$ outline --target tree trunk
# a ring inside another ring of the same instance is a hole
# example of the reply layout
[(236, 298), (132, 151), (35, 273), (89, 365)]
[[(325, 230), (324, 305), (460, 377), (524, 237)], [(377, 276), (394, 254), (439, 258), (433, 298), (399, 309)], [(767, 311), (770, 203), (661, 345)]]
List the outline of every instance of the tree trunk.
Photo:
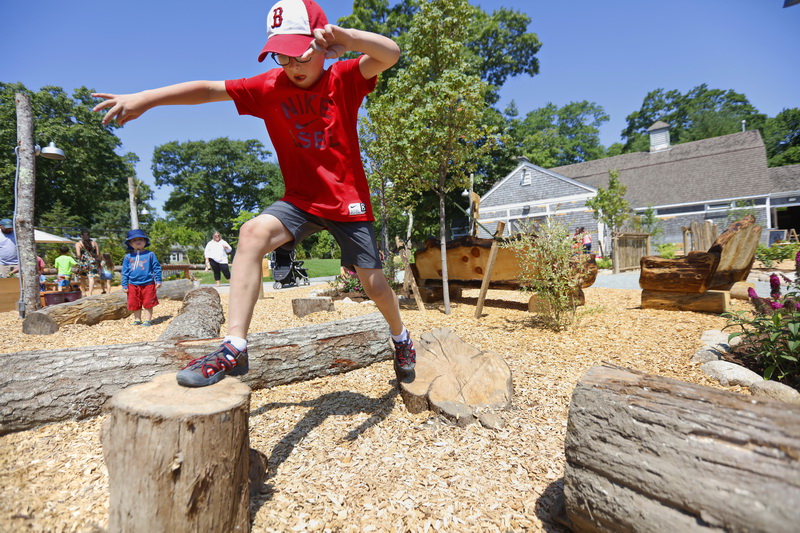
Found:
[[(23, 333), (29, 334), (46, 335), (52, 334), (59, 330), (61, 325), (70, 324), (82, 324), (93, 325), (106, 320), (115, 320), (127, 317), (132, 313), (127, 308), (127, 295), (119, 290), (118, 292), (89, 296), (70, 302), (49, 306), (28, 315), (23, 322)], [(191, 280), (183, 279), (164, 282), (157, 292), (158, 298), (167, 299), (182, 300), (193, 287)]]
[[(167, 341), (0, 354), (5, 370), (0, 376), (0, 434), (33, 428), (46, 423), (90, 417), (99, 414), (106, 400), (118, 391), (131, 385), (146, 382), (159, 373), (177, 371), (192, 359), (206, 355), (218, 347), (220, 341), (204, 339), (191, 341)], [(388, 340), (388, 326), (379, 312), (338, 321), (277, 331), (249, 334), (250, 372), (240, 379), (255, 390), (344, 372), (392, 358)]]
[(800, 407), (773, 400), (761, 399), (609, 366), (595, 366), (578, 382), (571, 401), (565, 444), (566, 466), (564, 478), (565, 507), (572, 531), (682, 531), (757, 531), (782, 532), (797, 531), (800, 514)]
[(170, 323), (158, 340), (172, 340), (214, 338), (219, 336), (221, 325), (225, 319), (219, 294), (214, 288), (206, 287), (191, 290), (184, 299), (182, 307), (178, 314)]
[(115, 395), (109, 402), (109, 414), (102, 427), (103, 454), (109, 475), (109, 531), (124, 532), (249, 532), (249, 492), (248, 488), (250, 389), (236, 379), (228, 379), (204, 389), (187, 389), (179, 386), (171, 374), (158, 376), (151, 382), (128, 388)]
[(29, 96), (21, 93), (16, 93), (15, 98), (17, 113), (18, 178), (15, 187), (15, 201), (14, 230), (17, 242), (19, 269), (19, 275), (22, 281), (22, 291), (20, 301), (24, 303), (24, 309), (20, 309), (20, 317), (40, 309), (38, 267), (36, 259), (34, 229), (35, 184), (36, 179), (35, 166), (35, 148), (32, 110)]

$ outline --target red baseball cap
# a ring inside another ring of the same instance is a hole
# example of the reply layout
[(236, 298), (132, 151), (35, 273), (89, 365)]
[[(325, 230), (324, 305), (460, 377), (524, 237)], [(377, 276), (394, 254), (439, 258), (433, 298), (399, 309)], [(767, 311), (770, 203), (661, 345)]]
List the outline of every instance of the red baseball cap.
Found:
[(301, 56), (309, 47), (313, 39), (313, 29), (322, 28), (328, 23), (326, 15), (320, 6), (312, 0), (280, 0), (269, 11), (266, 22), (268, 40), (258, 58), (259, 62), (263, 61), (268, 54), (272, 52), (295, 57)]

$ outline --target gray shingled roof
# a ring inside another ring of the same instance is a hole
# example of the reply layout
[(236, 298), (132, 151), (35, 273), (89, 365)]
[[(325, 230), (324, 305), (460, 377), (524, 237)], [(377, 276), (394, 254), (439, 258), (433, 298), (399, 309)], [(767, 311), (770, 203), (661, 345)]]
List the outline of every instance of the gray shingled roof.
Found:
[(769, 167), (768, 171), (772, 185), (772, 193), (800, 191), (800, 164), (792, 165), (770, 168)]
[(640, 152), (554, 168), (549, 170), (596, 188), (607, 188), (610, 169), (619, 169), (621, 183), (627, 186), (626, 198), (634, 208), (709, 201), (772, 193), (772, 182), (767, 168), (766, 153), (763, 141), (759, 132), (755, 130), (676, 145), (667, 150), (654, 153)]

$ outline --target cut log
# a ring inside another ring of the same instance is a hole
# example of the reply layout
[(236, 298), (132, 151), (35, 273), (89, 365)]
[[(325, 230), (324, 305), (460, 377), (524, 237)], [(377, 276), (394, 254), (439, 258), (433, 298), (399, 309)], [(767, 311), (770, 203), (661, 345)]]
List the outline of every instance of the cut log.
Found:
[(712, 279), (720, 260), (720, 249), (713, 249), (708, 252), (690, 252), (687, 256), (676, 259), (669, 259), (656, 256), (645, 256), (641, 258), (640, 263), (641, 270), (639, 281), (641, 289), (657, 291), (670, 291), (686, 293), (702, 293), (708, 290)]
[(309, 314), (320, 312), (331, 312), (335, 310), (335, 307), (331, 297), (306, 297), (304, 298), (300, 298), (292, 299), (292, 307), (294, 315), (301, 318)]
[(213, 287), (192, 289), (183, 300), (183, 304), (178, 314), (169, 324), (167, 328), (160, 336), (158, 340), (171, 340), (215, 338), (219, 336), (221, 325), (225, 320), (219, 294)]
[(722, 252), (719, 264), (710, 283), (710, 289), (728, 290), (737, 282), (746, 281), (755, 259), (755, 252), (760, 240), (762, 227), (756, 224), (754, 215), (749, 215), (732, 224), (726, 231), (719, 235), (714, 244), (722, 247)]
[(395, 367), (401, 396), (409, 412), (416, 413), (430, 410), (440, 414), (462, 426), (476, 421), (482, 410), (509, 408), (513, 392), (511, 370), (503, 358), (492, 352), (483, 351), (466, 343), (448, 328), (438, 328), (420, 336), (416, 343), (417, 359), (415, 370), (409, 374), (403, 374)]
[[(0, 434), (33, 428), (45, 423), (96, 416), (109, 397), (125, 387), (148, 381), (159, 373), (177, 371), (190, 360), (207, 354), (219, 346), (218, 340), (170, 341), (21, 352), (1, 355), (5, 370), (0, 376)], [(391, 358), (388, 326), (380, 313), (365, 315), (327, 323), (249, 335), (250, 372), (240, 379), (254, 389), (258, 389), (345, 372)]]
[(566, 466), (564, 477), (565, 507), (571, 530), (578, 532), (660, 531), (738, 531), (795, 532), (800, 521), (800, 412), (800, 407), (768, 399), (761, 399), (609, 366), (594, 366), (576, 385), (570, 405), (565, 443)]
[(250, 452), (248, 431), (250, 388), (235, 379), (226, 379), (215, 385), (201, 389), (189, 389), (178, 386), (172, 374), (156, 376), (153, 381), (119, 391), (109, 402), (109, 414), (102, 427), (103, 453), (109, 476), (109, 531), (144, 532), (207, 532), (250, 531), (248, 477)]
[(724, 291), (710, 290), (703, 293), (688, 293), (648, 290), (643, 290), (641, 296), (641, 308), (646, 309), (681, 310), (686, 311), (706, 312), (719, 314), (727, 310), (730, 306), (730, 291)]
[[(106, 320), (114, 320), (128, 317), (132, 313), (127, 308), (127, 295), (120, 291), (111, 293), (89, 296), (73, 301), (46, 307), (37, 311), (28, 313), (23, 322), (22, 329), (25, 334), (47, 335), (55, 333), (61, 325), (70, 324), (80, 324), (93, 325)], [(158, 298), (167, 299), (182, 300), (193, 287), (191, 280), (184, 279), (164, 282), (157, 292)]]

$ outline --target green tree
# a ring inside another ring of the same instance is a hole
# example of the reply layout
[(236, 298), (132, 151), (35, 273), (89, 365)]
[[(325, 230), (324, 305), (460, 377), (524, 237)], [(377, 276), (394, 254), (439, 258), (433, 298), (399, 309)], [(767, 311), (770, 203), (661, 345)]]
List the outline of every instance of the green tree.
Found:
[[(519, 11), (501, 8), (489, 14), (479, 8), (468, 6), (469, 16), (464, 21), (466, 30), (462, 43), (475, 57), (476, 61), (470, 65), (470, 74), (475, 74), (496, 88), (500, 88), (509, 77), (525, 74), (531, 76), (539, 73), (539, 62), (536, 56), (541, 46), (537, 34), (526, 32), (531, 20), (529, 16)], [(353, 14), (338, 19), (338, 25), (370, 31), (396, 39), (403, 50), (408, 50), (408, 39), (413, 17), (427, 3), (416, 0), (403, 0), (390, 7), (388, 0), (353, 0)], [(409, 64), (413, 59), (407, 53), (400, 57), (399, 68), (388, 71), (381, 76), (381, 83), (376, 90), (377, 95), (384, 91), (386, 81)], [(498, 99), (495, 91), (486, 91), (485, 96), (493, 103)]]
[(191, 248), (203, 247), (208, 239), (204, 233), (170, 221), (159, 219), (148, 225), (147, 231), (150, 242), (149, 250), (153, 251), (156, 255), (161, 263), (168, 263), (170, 255), (171, 248), (175, 245)]
[(265, 206), (282, 196), (283, 185), (279, 169), (276, 163), (267, 160), (270, 155), (261, 142), (254, 140), (239, 141), (226, 138), (219, 138), (209, 141), (171, 142), (157, 147), (154, 151), (152, 170), (157, 185), (170, 185), (174, 188), (164, 206), (165, 211), (179, 223), (194, 230), (205, 231), (214, 228), (227, 234), (232, 232), (233, 222), (241, 211), (260, 211), (259, 207)]
[(683, 94), (676, 90), (666, 91), (660, 88), (647, 94), (640, 109), (630, 114), (626, 119), (628, 124), (621, 134), (625, 141), (625, 152), (640, 151), (648, 146), (647, 139), (647, 129), (659, 120), (670, 124), (670, 139), (672, 144), (678, 144), (692, 140), (699, 140), (704, 135), (715, 136), (724, 130), (719, 127), (728, 128), (727, 124), (737, 123), (738, 127), (727, 133), (740, 131), (741, 121), (745, 119), (748, 129), (762, 128), (767, 116), (759, 113), (744, 95), (731, 90), (709, 89), (707, 84), (702, 84)]
[(630, 203), (624, 198), (627, 190), (627, 187), (619, 182), (619, 173), (618, 169), (613, 169), (609, 171), (609, 181), (607, 189), (600, 187), (595, 197), (586, 201), (586, 206), (593, 210), (593, 215), (595, 219), (604, 224), (613, 233), (619, 232), (623, 225), (627, 220), (631, 211)]
[(768, 119), (762, 131), (767, 151), (768, 162), (770, 167), (782, 166), (800, 163), (800, 108), (788, 108), (782, 110), (776, 117)]
[(82, 226), (91, 227), (103, 216), (106, 203), (127, 199), (127, 176), (134, 170), (125, 158), (114, 151), (122, 145), (114, 131), (118, 126), (114, 123), (104, 126), (101, 121), (102, 115), (90, 111), (95, 103), (90, 90), (84, 87), (75, 90), (71, 97), (60, 87), (47, 86), (36, 92), (29, 91), (22, 83), (0, 83), (0, 146), (7, 146), (9, 150), (0, 150), (0, 213), (11, 214), (14, 204), (14, 180), (16, 165), (15, 153), (10, 147), (16, 146), (16, 113), (14, 96), (18, 91), (30, 95), (33, 113), (35, 142), (43, 147), (54, 141), (66, 153), (67, 159), (59, 162), (36, 157), (36, 189), (34, 209), (35, 224), (46, 213), (50, 212), (59, 200), (66, 214)]
[(528, 113), (524, 119), (513, 125), (512, 136), (520, 147), (522, 152), (532, 163), (548, 168), (582, 162), (600, 158), (605, 155), (605, 150), (600, 141), (600, 126), (610, 118), (600, 105), (585, 101), (570, 103), (560, 108), (551, 103)]
[(447, 193), (467, 187), (469, 173), (474, 171), (477, 163), (491, 148), (493, 133), (479, 123), (486, 104), (484, 98), (488, 85), (472, 73), (475, 58), (463, 45), (473, 8), (464, 0), (435, 0), (424, 4), (414, 17), (412, 26), (407, 35), (406, 55), (409, 59), (407, 67), (390, 80), (386, 92), (370, 100), (368, 106), (370, 121), (367, 126), (375, 137), (371, 152), (392, 184), (392, 200), (403, 206), (414, 205), (421, 191), (433, 190), (439, 199), (440, 236), (442, 251), (445, 312), (449, 313), (449, 304), (445, 254), (446, 230), (446, 199)]

